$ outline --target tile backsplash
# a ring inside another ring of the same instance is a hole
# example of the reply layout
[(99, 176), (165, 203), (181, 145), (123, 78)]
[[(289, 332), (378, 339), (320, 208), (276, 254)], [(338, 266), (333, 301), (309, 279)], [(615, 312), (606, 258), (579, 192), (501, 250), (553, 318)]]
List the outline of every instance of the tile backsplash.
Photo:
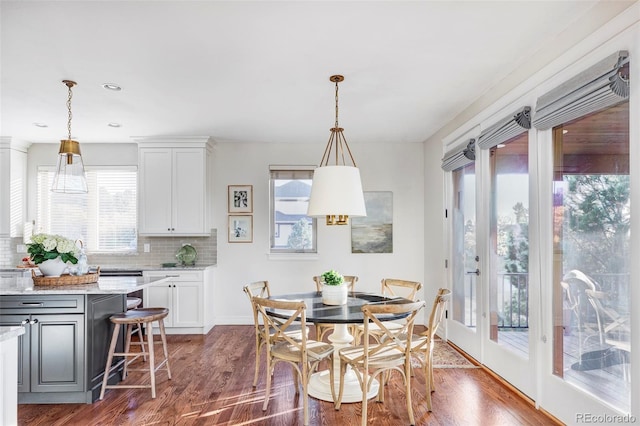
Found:
[[(163, 262), (177, 262), (175, 255), (182, 245), (189, 244), (195, 248), (198, 254), (196, 263), (200, 265), (217, 265), (217, 229), (212, 229), (210, 237), (154, 237), (138, 236), (138, 253), (125, 255), (109, 254), (88, 254), (89, 264), (93, 266), (156, 266), (160, 267)], [(21, 264), (21, 260), (26, 254), (17, 252), (17, 246), (23, 244), (23, 238), (0, 238), (0, 267), (9, 268)], [(145, 254), (144, 249), (144, 244), (149, 244), (151, 250)]]

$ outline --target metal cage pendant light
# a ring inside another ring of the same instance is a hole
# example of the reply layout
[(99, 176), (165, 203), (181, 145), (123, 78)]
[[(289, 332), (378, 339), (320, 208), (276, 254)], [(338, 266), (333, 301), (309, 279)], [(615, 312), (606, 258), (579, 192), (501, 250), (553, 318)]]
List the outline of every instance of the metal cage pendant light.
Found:
[[(344, 77), (340, 75), (332, 75), (329, 80), (335, 83), (335, 126), (330, 129), (331, 133), (320, 164), (314, 171), (313, 180), (307, 215), (313, 217), (319, 217), (326, 216), (326, 225), (347, 225), (349, 217), (367, 216), (359, 170), (354, 159), (343, 133), (343, 128), (339, 127), (338, 118), (338, 83), (343, 81)], [(328, 164), (333, 159), (334, 164)]]
[(58, 156), (56, 171), (54, 177), (51, 191), (62, 193), (87, 193), (88, 191), (84, 167), (79, 144), (78, 142), (71, 139), (71, 126), (72, 114), (71, 110), (72, 88), (78, 83), (68, 80), (62, 80), (68, 89), (67, 107), (68, 113), (67, 130), (68, 128), (68, 138), (65, 140), (61, 140)]

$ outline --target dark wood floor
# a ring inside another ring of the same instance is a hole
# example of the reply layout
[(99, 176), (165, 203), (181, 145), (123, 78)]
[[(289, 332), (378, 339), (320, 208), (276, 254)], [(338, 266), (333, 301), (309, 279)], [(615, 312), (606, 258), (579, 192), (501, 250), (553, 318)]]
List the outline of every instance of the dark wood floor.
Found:
[[(207, 336), (168, 336), (173, 379), (169, 381), (165, 372), (160, 372), (157, 385), (157, 399), (152, 399), (148, 390), (132, 389), (108, 390), (104, 400), (92, 404), (18, 405), (19, 425), (302, 425), (302, 400), (295, 396), (291, 371), (283, 364), (277, 365), (268, 411), (262, 411), (265, 384), (263, 377), (255, 390), (252, 386), (254, 361), (253, 326), (216, 326)], [(553, 421), (480, 368), (470, 369), (435, 369), (436, 392), (432, 394), (433, 412), (426, 412), (424, 400), (424, 376), (418, 371), (412, 380), (412, 394), (416, 425), (550, 425)], [(384, 403), (370, 402), (368, 414), (369, 424), (395, 426), (408, 424), (404, 393), (400, 376), (395, 374), (387, 386)], [(334, 411), (333, 404), (310, 398), (310, 425), (360, 425), (361, 403), (343, 404), (339, 411)]]

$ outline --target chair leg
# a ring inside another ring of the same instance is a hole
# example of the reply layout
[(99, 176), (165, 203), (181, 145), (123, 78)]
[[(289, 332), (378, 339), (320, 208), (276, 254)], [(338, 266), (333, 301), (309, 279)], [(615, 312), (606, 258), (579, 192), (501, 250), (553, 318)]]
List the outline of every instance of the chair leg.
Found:
[(152, 324), (150, 321), (147, 325), (148, 340), (147, 345), (148, 343), (149, 361), (150, 381), (150, 385), (152, 393), (152, 398), (154, 399), (156, 398), (155, 379), (155, 357), (154, 352), (153, 333), (153, 329)]
[(163, 319), (158, 320), (159, 325), (161, 338), (163, 347), (163, 351), (168, 377), (169, 381), (170, 380), (172, 379), (170, 367), (170, 363), (169, 359), (168, 348), (164, 324)]
[[(132, 326), (131, 324), (127, 324), (125, 328), (126, 332), (125, 345), (124, 349), (124, 353), (130, 353), (131, 341)], [(127, 376), (127, 370), (130, 359), (129, 361), (125, 356), (125, 359), (122, 376), (122, 380), (125, 380)]]
[(430, 363), (426, 363), (424, 368), (425, 376), (425, 381), (426, 387), (425, 392), (427, 411), (431, 413), (432, 409), (431, 393), (434, 390), (432, 384), (433, 381), (431, 368)]
[(146, 362), (147, 360), (144, 339), (142, 332), (142, 324), (138, 324), (137, 327), (137, 334), (140, 344), (141, 351), (143, 352), (143, 361)]
[(267, 358), (266, 360), (267, 376), (265, 392), (265, 399), (263, 405), (263, 411), (266, 411), (268, 406), (271, 385), (272, 373), (271, 359), (270, 358), (269, 351), (267, 348)]
[[(309, 422), (308, 393), (308, 379), (307, 368), (303, 368), (300, 379), (302, 383), (302, 387), (303, 411), (303, 420), (304, 426), (308, 426)], [(296, 377), (298, 375), (296, 371), (293, 372)]]
[(256, 388), (257, 386), (259, 372), (260, 354), (261, 347), (260, 340), (257, 334), (256, 335), (256, 343), (255, 364), (255, 371), (254, 375), (253, 388)]
[(411, 389), (410, 377), (411, 367), (411, 360), (409, 356), (405, 363), (405, 370), (403, 376), (405, 387), (406, 398), (407, 408), (411, 425), (415, 425), (414, 413), (412, 408)]
[(335, 410), (339, 410), (341, 405), (343, 395), (344, 387), (344, 376), (346, 372), (346, 364), (342, 363), (342, 360), (340, 360), (340, 380), (338, 397), (336, 401), (335, 402)]
[[(368, 385), (366, 377), (363, 377), (362, 390), (362, 422), (362, 426), (367, 426), (367, 413), (368, 409), (367, 398), (367, 393)], [(382, 385), (379, 387), (382, 388)]]
[(103, 381), (99, 398), (101, 401), (104, 397), (105, 392), (111, 368), (113, 357), (117, 343), (118, 333), (119, 335), (120, 324), (114, 324), (114, 328), (109, 349), (107, 360), (104, 373)]

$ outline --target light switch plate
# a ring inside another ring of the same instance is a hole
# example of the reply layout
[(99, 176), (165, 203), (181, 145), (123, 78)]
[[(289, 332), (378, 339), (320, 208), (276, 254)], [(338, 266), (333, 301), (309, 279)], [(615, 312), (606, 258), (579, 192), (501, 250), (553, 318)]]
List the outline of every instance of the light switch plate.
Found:
[(145, 253), (149, 253), (150, 251), (150, 245), (149, 243), (145, 243), (144, 246), (144, 251)]

